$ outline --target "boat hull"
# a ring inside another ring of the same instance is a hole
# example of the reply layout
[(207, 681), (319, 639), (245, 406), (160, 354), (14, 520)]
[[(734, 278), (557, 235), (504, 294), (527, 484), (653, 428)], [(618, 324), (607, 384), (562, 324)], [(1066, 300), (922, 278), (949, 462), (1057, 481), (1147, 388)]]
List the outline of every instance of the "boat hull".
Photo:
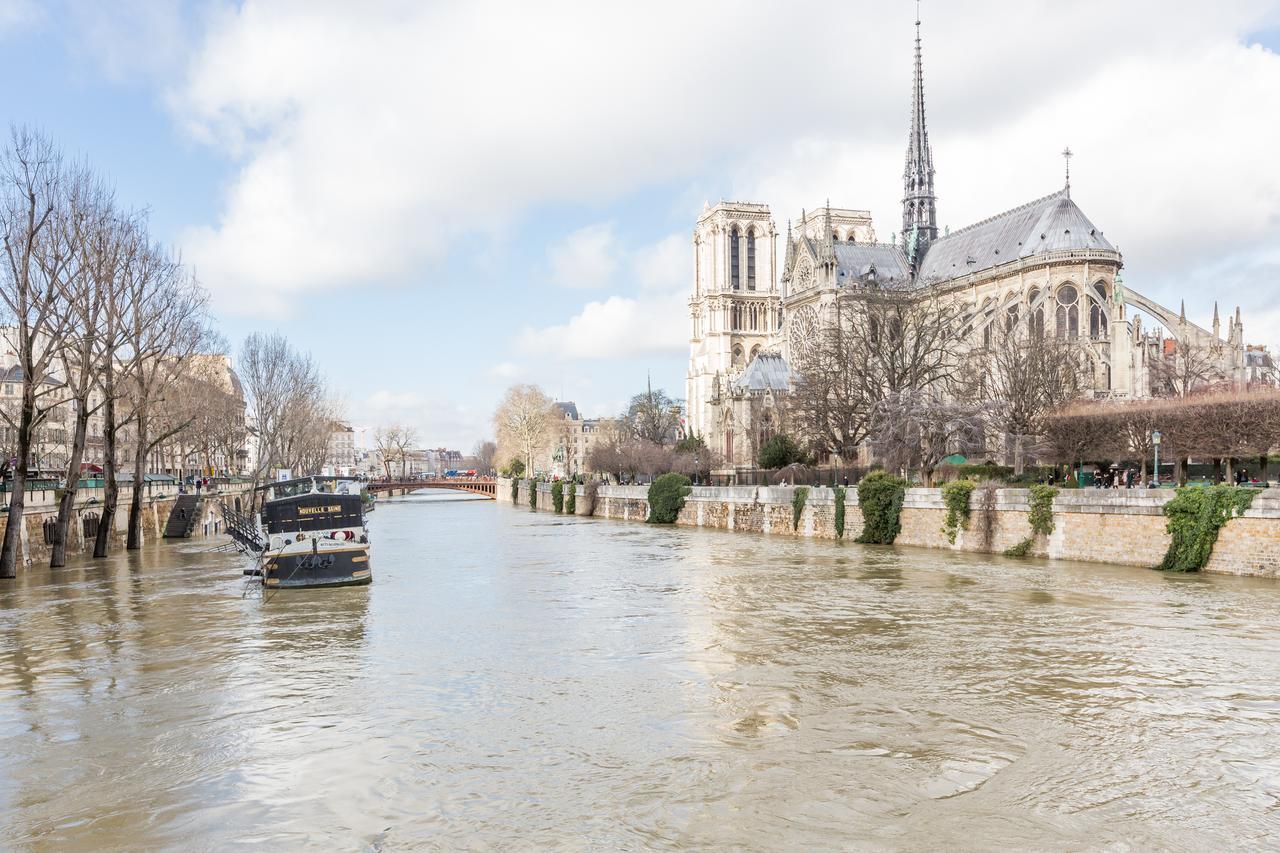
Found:
[(265, 587), (283, 589), (299, 589), (365, 585), (371, 583), (372, 578), (367, 545), (291, 553), (287, 552), (265, 557), (263, 564), (263, 583)]

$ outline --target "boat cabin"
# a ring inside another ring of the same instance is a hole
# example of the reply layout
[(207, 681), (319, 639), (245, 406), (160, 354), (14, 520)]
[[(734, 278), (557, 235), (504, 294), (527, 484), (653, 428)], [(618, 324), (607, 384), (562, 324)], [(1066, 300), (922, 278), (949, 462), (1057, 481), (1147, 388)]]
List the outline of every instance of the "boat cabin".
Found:
[(329, 477), (305, 477), (266, 485), (258, 488), (267, 492), (262, 513), (262, 519), (268, 534), (286, 534), (303, 531), (307, 532), (362, 527), (364, 502), (359, 482)]

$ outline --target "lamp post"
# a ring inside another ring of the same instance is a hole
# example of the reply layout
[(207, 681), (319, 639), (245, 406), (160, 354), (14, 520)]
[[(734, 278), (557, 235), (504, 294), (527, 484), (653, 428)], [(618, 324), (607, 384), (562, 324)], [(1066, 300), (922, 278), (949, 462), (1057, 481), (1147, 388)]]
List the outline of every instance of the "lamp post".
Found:
[(1154, 455), (1155, 471), (1154, 469), (1156, 487), (1158, 488), (1160, 483), (1159, 452), (1162, 436), (1159, 430), (1154, 430), (1151, 435), (1154, 451)]

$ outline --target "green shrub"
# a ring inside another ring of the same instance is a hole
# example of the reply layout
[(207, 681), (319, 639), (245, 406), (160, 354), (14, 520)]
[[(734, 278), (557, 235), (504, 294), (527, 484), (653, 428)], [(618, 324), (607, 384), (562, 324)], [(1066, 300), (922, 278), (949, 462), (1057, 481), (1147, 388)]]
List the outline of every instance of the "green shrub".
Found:
[(564, 507), (564, 480), (555, 480), (551, 486), (551, 494), (553, 506), (553, 511), (558, 514), (563, 513)]
[(970, 504), (970, 497), (976, 484), (972, 481), (966, 480), (957, 480), (943, 485), (941, 490), (946, 508), (946, 514), (942, 528), (950, 543), (954, 544), (961, 525), (967, 529), (971, 515)]
[(506, 467), (499, 472), (503, 475), (511, 477), (513, 479), (518, 480), (524, 477), (525, 471), (525, 463), (520, 457), (513, 457)]
[(764, 444), (759, 453), (758, 462), (761, 468), (770, 469), (782, 468), (795, 463), (802, 463), (806, 461), (806, 457), (795, 441), (785, 434), (776, 434)]
[(1007, 557), (1024, 557), (1028, 555), (1033, 544), (1033, 538), (1028, 537), (1017, 544), (1005, 550), (1002, 554)]
[(576, 514), (576, 491), (577, 485), (576, 480), (570, 480), (567, 484), (564, 494), (564, 513), (572, 515)]
[(864, 522), (863, 532), (857, 541), (868, 544), (892, 544), (900, 530), (900, 513), (905, 495), (906, 481), (883, 471), (872, 471), (858, 485), (859, 502)]
[(794, 491), (792, 500), (793, 514), (793, 531), (798, 531), (799, 524), (807, 499), (809, 491), (808, 487), (796, 487)]
[(1262, 490), (1236, 487), (1227, 483), (1211, 487), (1182, 487), (1177, 490), (1175, 497), (1164, 505), (1163, 512), (1168, 519), (1167, 530), (1173, 537), (1167, 552), (1158, 569), (1176, 572), (1198, 571), (1208, 562), (1220, 530), (1234, 515), (1240, 515), (1248, 509), (1253, 499)]
[(648, 521), (652, 523), (670, 524), (675, 522), (687, 496), (691, 491), (691, 482), (688, 477), (674, 472), (658, 476), (649, 487), (648, 498), (650, 513)]
[(838, 538), (842, 539), (844, 535), (845, 527), (846, 495), (846, 489), (842, 486), (834, 486), (835, 499), (834, 520), (835, 530)]
[(537, 507), (537, 486), (539, 482), (537, 478), (531, 478), (528, 480), (529, 492), (529, 504), (531, 509), (536, 511)]
[(518, 495), (520, 483), (521, 482), (519, 478), (513, 477), (511, 481), (511, 501), (513, 505), (518, 503)]

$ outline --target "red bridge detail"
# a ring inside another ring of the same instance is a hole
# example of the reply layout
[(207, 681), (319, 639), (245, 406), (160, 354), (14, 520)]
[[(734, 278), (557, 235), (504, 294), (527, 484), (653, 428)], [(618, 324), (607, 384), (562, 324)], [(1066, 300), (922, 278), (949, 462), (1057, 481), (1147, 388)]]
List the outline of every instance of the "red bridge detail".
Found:
[(492, 499), (496, 499), (496, 481), (492, 478), (480, 477), (476, 478), (439, 478), (423, 480), (371, 481), (366, 484), (367, 491), (372, 494), (382, 493), (391, 496), (407, 494), (420, 489), (429, 488), (448, 489), (482, 495)]

